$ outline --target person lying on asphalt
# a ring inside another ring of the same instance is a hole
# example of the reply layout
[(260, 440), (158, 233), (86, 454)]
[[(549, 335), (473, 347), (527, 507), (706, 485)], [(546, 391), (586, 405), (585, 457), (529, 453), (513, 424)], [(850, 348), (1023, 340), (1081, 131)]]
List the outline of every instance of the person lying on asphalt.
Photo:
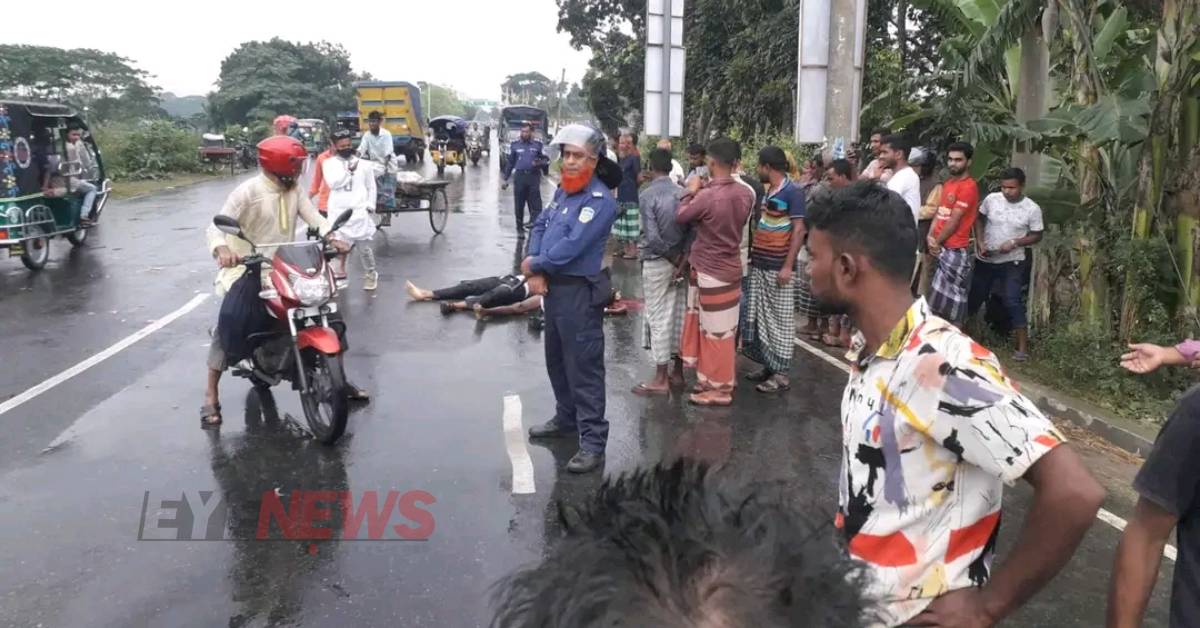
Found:
[[(285, 136), (274, 136), (258, 144), (260, 174), (242, 183), (229, 196), (219, 214), (237, 219), (245, 236), (255, 243), (291, 241), (294, 237), (296, 218), (300, 218), (323, 235), (328, 233), (331, 226), (328, 220), (319, 214), (297, 185), (308, 154), (299, 141)], [(206, 231), (208, 248), (220, 269), (215, 281), (217, 294), (224, 296), (246, 271), (240, 260), (251, 253), (250, 244), (245, 240), (222, 232), (210, 223)], [(230, 365), (215, 329), (207, 360), (208, 372), (205, 403), (201, 410), (201, 423), (204, 428), (220, 426), (222, 419), (218, 388), (223, 371)], [(352, 398), (367, 399), (365, 392), (347, 382), (348, 392)], [(334, 248), (342, 252), (350, 250), (349, 244), (335, 237), (331, 242)], [(272, 258), (275, 249), (263, 246), (258, 252)], [(262, 266), (265, 273), (270, 271), (270, 264)]]
[[(888, 625), (993, 626), (1024, 604), (1067, 564), (1093, 521), (1106, 494), (1056, 428), (1011, 382), (993, 353), (932, 312), (923, 297), (914, 300), (910, 286), (916, 261), (917, 225), (910, 206), (899, 194), (871, 181), (860, 181), (827, 197), (815, 196), (808, 216), (811, 292), (833, 315), (848, 314), (860, 332), (855, 339), (852, 371), (842, 401), (843, 440), (839, 508), (835, 520), (850, 555), (866, 564), (874, 577), (869, 592), (883, 601)], [(1030, 483), (1034, 494), (1031, 509), (1006, 559), (994, 565), (1004, 486), (1020, 479)]]
[(492, 588), (493, 628), (596, 628), (611, 626), (654, 626), (660, 628), (861, 628), (877, 621), (866, 587), (866, 569), (841, 553), (814, 512), (789, 495), (783, 483), (744, 483), (694, 461), (682, 461), (607, 479), (582, 508), (560, 504), (559, 511), (566, 536), (539, 563), (508, 575)]
[(441, 312), (445, 314), (473, 309), (478, 305), (485, 309), (519, 304), (532, 296), (524, 276), (511, 274), (501, 276), (485, 277), (461, 281), (454, 286), (432, 290), (421, 289), (410, 281), (406, 281), (406, 289), (411, 299), (418, 301), (441, 301)]

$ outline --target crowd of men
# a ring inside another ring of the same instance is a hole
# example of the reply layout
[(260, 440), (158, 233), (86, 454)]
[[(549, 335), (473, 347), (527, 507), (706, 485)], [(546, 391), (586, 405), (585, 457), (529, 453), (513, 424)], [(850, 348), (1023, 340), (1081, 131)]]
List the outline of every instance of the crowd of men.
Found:
[[(739, 143), (724, 137), (688, 149), (691, 171), (682, 173), (666, 140), (648, 153), (648, 172), (642, 172), (636, 134), (623, 131), (616, 141), (620, 184), (609, 184), (610, 257), (639, 260), (645, 301), (644, 338), (656, 366), (653, 377), (633, 388), (638, 395), (662, 395), (686, 385), (685, 371), (695, 373), (688, 400), (700, 406), (732, 404), (738, 352), (760, 365), (745, 375), (761, 394), (788, 390), (798, 311), (827, 344), (848, 345), (852, 367), (842, 406), (844, 433), (837, 527), (848, 559), (825, 557), (840, 586), (827, 589), (808, 580), (803, 547), (721, 546), (717, 563), (688, 561), (691, 552), (707, 548), (687, 541), (689, 533), (708, 534), (699, 521), (728, 523), (737, 517), (706, 502), (755, 504), (761, 488), (739, 486), (729, 495), (714, 496), (706, 470), (675, 466), (606, 483), (586, 519), (545, 562), (509, 577), (497, 592), (500, 625), (596, 625), (581, 618), (656, 618), (655, 625), (904, 626), (991, 626), (1013, 613), (1067, 564), (1097, 515), (1105, 493), (1051, 422), (1014, 387), (995, 355), (963, 332), (963, 323), (1002, 285), (997, 298), (1017, 336), (1016, 360), (1027, 359), (1023, 296), (1025, 249), (1041, 239), (1041, 209), (1024, 195), (1024, 173), (1012, 167), (999, 174), (1000, 191), (982, 198), (970, 173), (974, 147), (960, 141), (947, 146), (945, 179), (935, 179), (936, 161), (930, 150), (914, 151), (905, 138), (882, 131), (873, 137), (873, 158), (860, 173), (854, 153), (843, 159), (812, 158), (800, 173), (784, 150), (772, 145), (759, 150), (753, 175), (743, 169)], [(1161, 445), (1137, 483), (1143, 502), (1119, 552), (1109, 607), (1110, 626), (1140, 624), (1168, 532), (1194, 520), (1196, 482), (1179, 489), (1180, 462), (1197, 432), (1172, 421), (1187, 445)], [(1004, 485), (1021, 479), (1034, 488), (1033, 506), (1006, 561), (994, 565)], [(1172, 349), (1140, 344), (1125, 360), (1130, 371), (1193, 361), (1200, 352), (1200, 344)], [(1177, 570), (1171, 625), (1190, 625), (1196, 606), (1190, 566)], [(682, 505), (645, 496), (692, 490), (696, 501)], [(804, 520), (781, 506), (782, 515), (795, 534), (811, 539)], [(594, 563), (604, 565), (604, 574), (584, 571), (563, 588), (563, 572)], [(618, 583), (609, 595), (584, 590), (592, 577)], [(729, 587), (730, 594), (717, 601), (703, 600), (704, 587)], [(662, 589), (653, 573), (691, 573)], [(530, 431), (535, 438), (558, 432), (557, 418)], [(668, 537), (643, 537), (646, 524), (674, 531)], [(813, 586), (800, 601), (791, 587), (800, 581)]]
[[(689, 170), (684, 173), (665, 140), (648, 154), (644, 173), (635, 133), (622, 131), (613, 156), (608, 139), (587, 125), (567, 125), (550, 142), (561, 152), (561, 182), (546, 210), (534, 216), (519, 272), (433, 292), (409, 286), (413, 299), (447, 299), (451, 310), (541, 297), (547, 370), (556, 401), (553, 418), (530, 429), (530, 438), (576, 438), (580, 447), (566, 469), (580, 474), (602, 469), (608, 433), (602, 321), (615, 257), (639, 260), (645, 300), (644, 337), (657, 371), (632, 391), (640, 395), (668, 394), (695, 374), (687, 399), (700, 406), (728, 406), (735, 400), (738, 352), (760, 365), (744, 375), (763, 395), (788, 390), (799, 312), (827, 343), (848, 344), (851, 371), (841, 407), (843, 433), (837, 528), (842, 552), (829, 552), (816, 526), (793, 509), (786, 488), (735, 484), (691, 463), (654, 469), (606, 484), (563, 542), (542, 563), (506, 579), (496, 593), (497, 625), (593, 626), (624, 620), (666, 626), (991, 626), (1013, 613), (1067, 564), (1098, 512), (1105, 493), (1050, 421), (1012, 384), (995, 355), (963, 332), (963, 320), (1002, 282), (1002, 301), (1015, 329), (1023, 328), (1020, 285), (1023, 248), (1038, 242), (1043, 227), (1039, 208), (1023, 195), (1024, 175), (1014, 168), (1000, 174), (1000, 191), (979, 201), (978, 184), (968, 175), (974, 148), (962, 142), (948, 146), (945, 181), (934, 180), (931, 151), (913, 151), (904, 137), (881, 132), (872, 137), (872, 159), (860, 173), (855, 153), (844, 159), (811, 158), (800, 170), (781, 147), (767, 145), (747, 172), (739, 143), (726, 137), (687, 147)], [(1135, 484), (1142, 500), (1119, 549), (1109, 606), (1110, 626), (1139, 625), (1167, 535), (1178, 524), (1181, 548), (1172, 606), (1172, 626), (1193, 626), (1200, 612), (1197, 584), (1197, 476), (1185, 462), (1197, 438), (1194, 396), (1186, 397)], [(293, 139), (273, 138), (259, 146), (262, 175), (239, 186), (221, 212), (238, 218), (249, 236), (289, 233), (298, 217), (323, 234), (330, 224), (296, 188), (301, 156)], [(313, 193), (326, 208), (364, 210), (375, 202), (377, 170), (364, 167), (344, 136), (335, 136)], [(994, 565), (1004, 485), (1022, 479), (1034, 489), (1033, 505), (1005, 561)], [(1123, 361), (1139, 374), (1167, 364), (1196, 364), (1200, 343), (1169, 348), (1137, 344)], [(219, 286), (237, 281), (241, 241), (210, 228), (209, 248), (221, 268)], [(202, 425), (220, 425), (216, 384), (228, 360), (214, 341)], [(542, 166), (540, 145), (512, 159), (517, 168)], [(336, 240), (344, 253), (370, 237), (351, 229)], [(374, 261), (363, 255), (367, 279), (374, 273)]]

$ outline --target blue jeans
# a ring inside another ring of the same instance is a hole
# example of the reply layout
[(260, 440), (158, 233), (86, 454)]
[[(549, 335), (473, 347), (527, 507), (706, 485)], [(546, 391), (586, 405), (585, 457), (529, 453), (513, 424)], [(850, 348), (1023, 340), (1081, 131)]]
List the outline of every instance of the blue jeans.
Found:
[(80, 218), (92, 218), (91, 213), (97, 194), (98, 188), (93, 184), (87, 181), (80, 180), (75, 183), (75, 193), (83, 196), (83, 200), (80, 209)]
[(976, 260), (968, 301), (968, 316), (973, 316), (980, 306), (987, 301), (996, 282), (1002, 282), (1001, 298), (1013, 329), (1025, 328), (1027, 324), (1026, 312), (1022, 294), (1024, 277), (1022, 261), (995, 264)]

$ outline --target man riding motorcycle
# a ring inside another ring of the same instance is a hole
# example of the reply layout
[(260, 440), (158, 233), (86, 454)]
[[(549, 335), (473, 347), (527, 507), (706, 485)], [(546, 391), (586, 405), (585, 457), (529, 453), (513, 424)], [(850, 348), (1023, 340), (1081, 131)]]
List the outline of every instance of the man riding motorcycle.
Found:
[[(247, 238), (256, 243), (293, 242), (297, 216), (324, 235), (330, 231), (330, 222), (316, 210), (300, 188), (298, 180), (307, 158), (307, 152), (302, 143), (293, 138), (280, 135), (263, 140), (258, 146), (259, 175), (241, 184), (229, 195), (220, 213), (236, 219)], [(241, 258), (251, 253), (251, 247), (245, 239), (225, 234), (210, 224), (206, 232), (209, 250), (220, 269), (215, 281), (217, 294), (224, 296), (245, 273)], [(217, 428), (222, 421), (217, 385), (224, 370), (230, 365), (215, 329), (207, 360), (208, 374), (205, 404), (201, 410), (201, 423), (204, 428)], [(352, 399), (367, 399), (365, 392), (347, 382), (348, 393)], [(340, 252), (348, 252), (351, 246), (335, 237), (330, 243)], [(260, 247), (258, 252), (272, 258), (276, 250), (271, 247)]]

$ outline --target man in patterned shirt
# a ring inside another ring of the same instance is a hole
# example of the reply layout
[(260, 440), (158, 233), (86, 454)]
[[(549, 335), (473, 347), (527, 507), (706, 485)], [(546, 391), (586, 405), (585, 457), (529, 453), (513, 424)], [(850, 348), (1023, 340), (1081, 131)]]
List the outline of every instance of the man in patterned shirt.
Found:
[[(808, 218), (813, 295), (836, 312), (849, 314), (858, 330), (852, 372), (842, 400), (843, 457), (836, 525), (842, 532), (851, 556), (866, 563), (874, 575), (871, 593), (883, 601), (888, 626), (913, 625), (988, 627), (1005, 618), (1047, 583), (1067, 563), (1103, 501), (1103, 491), (1051, 423), (1012, 385), (993, 354), (945, 321), (932, 315), (924, 299), (913, 299), (910, 288), (917, 234), (910, 207), (896, 194), (873, 182), (859, 182), (810, 207)], [(1034, 502), (1011, 556), (994, 571), (991, 567), (1000, 521), (1003, 484), (1011, 484), (1023, 477), (1035, 490)]]

